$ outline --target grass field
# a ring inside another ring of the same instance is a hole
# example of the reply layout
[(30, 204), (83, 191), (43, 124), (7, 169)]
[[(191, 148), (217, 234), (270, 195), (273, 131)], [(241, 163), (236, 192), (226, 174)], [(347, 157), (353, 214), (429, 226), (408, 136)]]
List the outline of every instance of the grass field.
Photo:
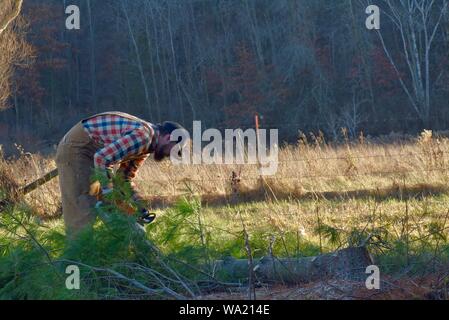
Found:
[[(426, 131), (416, 138), (372, 140), (361, 137), (357, 141), (335, 144), (327, 143), (322, 136), (301, 136), (297, 145), (283, 146), (280, 151), (279, 170), (275, 176), (261, 178), (255, 165), (203, 166), (189, 166), (175, 167), (168, 162), (160, 164), (149, 161), (141, 171), (137, 184), (158, 216), (155, 223), (147, 227), (147, 236), (161, 251), (163, 255), (176, 259), (175, 266), (183, 269), (179, 262), (200, 268), (209, 262), (229, 256), (247, 259), (249, 246), (254, 259), (272, 255), (279, 257), (312, 256), (350, 246), (366, 244), (386, 278), (384, 287), (396, 292), (382, 298), (423, 298), (435, 293), (447, 292), (449, 252), (449, 208), (449, 138)], [(88, 265), (99, 268), (126, 265), (125, 261), (138, 260), (125, 235), (121, 238), (128, 246), (116, 248), (122, 254), (118, 259), (115, 250), (105, 250), (104, 254), (82, 254), (63, 242), (63, 226), (61, 221), (57, 181), (53, 181), (29, 195), (8, 212), (21, 218), (21, 224), (4, 217), (0, 229), (13, 226), (14, 231), (2, 231), (9, 235), (2, 240), (2, 257), (16, 273), (21, 263), (13, 264), (15, 254), (34, 250), (37, 243), (44, 242), (43, 246), (52, 259), (60, 259), (70, 252)], [(53, 158), (23, 153), (19, 159), (1, 161), (4, 179), (22, 186), (55, 167)], [(112, 292), (106, 294), (89, 280), (91, 290), (80, 294), (94, 298), (107, 298), (122, 297), (125, 290), (118, 285), (108, 286)], [(97, 251), (111, 241), (99, 221), (96, 227), (99, 235), (94, 242)], [(309, 286), (315, 293), (307, 292), (293, 296), (297, 298), (333, 298), (316, 294), (316, 284)], [(19, 281), (11, 275), (12, 270), (3, 268), (0, 272), (0, 281)], [(49, 298), (64, 298), (67, 293), (49, 288)], [(198, 272), (185, 269), (185, 274), (199, 282)], [(3, 296), (22, 294), (14, 290), (0, 290)], [(35, 243), (27, 247), (17, 243), (22, 238)], [(127, 274), (135, 275), (137, 269), (127, 268)], [(28, 236), (36, 231), (36, 241)], [(411, 285), (423, 280), (425, 285)], [(25, 284), (24, 291), (30, 296), (29, 289)], [(404, 289), (398, 294), (398, 287), (403, 285)], [(229, 288), (220, 289), (229, 293)]]

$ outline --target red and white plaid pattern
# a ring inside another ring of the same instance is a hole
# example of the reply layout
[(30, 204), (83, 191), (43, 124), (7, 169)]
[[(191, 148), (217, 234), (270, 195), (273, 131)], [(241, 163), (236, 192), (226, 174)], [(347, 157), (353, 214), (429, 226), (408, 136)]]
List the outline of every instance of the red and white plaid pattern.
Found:
[[(93, 140), (104, 147), (97, 151), (94, 157), (94, 164), (96, 168), (105, 169), (117, 163), (121, 163), (120, 170), (124, 173), (126, 178), (133, 178), (143, 162), (148, 156), (148, 151), (150, 147), (154, 133), (149, 127), (144, 125), (142, 122), (117, 115), (111, 114), (102, 114), (83, 121), (83, 125)], [(128, 158), (133, 159), (128, 161)]]

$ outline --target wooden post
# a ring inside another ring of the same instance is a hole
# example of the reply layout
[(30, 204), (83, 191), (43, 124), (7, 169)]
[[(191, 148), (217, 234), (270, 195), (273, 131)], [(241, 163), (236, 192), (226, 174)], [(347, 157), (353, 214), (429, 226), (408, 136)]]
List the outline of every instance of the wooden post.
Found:
[(258, 169), (260, 173), (261, 166), (261, 162), (260, 164), (258, 153), (259, 154), (259, 118), (259, 114), (257, 113), (255, 113), (254, 118), (255, 123), (256, 137), (256, 150)]
[(254, 119), (255, 121), (256, 137), (256, 141), (258, 144), (259, 138), (259, 117), (258, 113), (255, 113)]

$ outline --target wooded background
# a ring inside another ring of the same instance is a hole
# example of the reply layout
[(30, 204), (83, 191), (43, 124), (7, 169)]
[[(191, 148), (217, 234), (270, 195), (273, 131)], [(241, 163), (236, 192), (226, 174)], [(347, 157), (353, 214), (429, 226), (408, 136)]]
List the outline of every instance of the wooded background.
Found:
[[(171, 119), (192, 127), (192, 120), (203, 120), (203, 127), (252, 127), (254, 112), (261, 114), (263, 127), (280, 129), (280, 139), (294, 141), (299, 131), (323, 131), (329, 138), (337, 138), (342, 127), (346, 127), (350, 136), (357, 136), (362, 131), (366, 134), (376, 135), (394, 132), (414, 133), (424, 128), (445, 130), (449, 119), (449, 77), (448, 44), (449, 18), (446, 0), (380, 0), (372, 2), (360, 0), (111, 0), (25, 0), (20, 16), (0, 36), (0, 143), (9, 146), (17, 142), (32, 151), (57, 142), (74, 123), (86, 115), (113, 109), (129, 112), (155, 122)], [(65, 8), (72, 4), (79, 5), (81, 12), (81, 30), (67, 30)], [(370, 3), (381, 7), (381, 27), (379, 31), (366, 29), (365, 22), (368, 16), (365, 11)], [(0, 13), (4, 14), (15, 0), (3, 0)]]

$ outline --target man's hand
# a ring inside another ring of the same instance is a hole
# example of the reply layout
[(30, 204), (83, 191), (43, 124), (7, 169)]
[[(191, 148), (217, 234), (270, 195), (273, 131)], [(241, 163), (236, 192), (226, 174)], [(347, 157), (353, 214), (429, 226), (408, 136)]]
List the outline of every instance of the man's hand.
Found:
[[(142, 224), (147, 224), (152, 222), (155, 218), (155, 214), (149, 213), (142, 198), (139, 194), (135, 189), (132, 182), (131, 186), (133, 193), (132, 200), (134, 201), (134, 205), (130, 205), (130, 204), (124, 201), (113, 201), (113, 205), (114, 205), (124, 213), (131, 215), (137, 214), (138, 222)], [(89, 195), (96, 197), (97, 201), (96, 207), (98, 208), (102, 206), (105, 200), (104, 196), (111, 193), (113, 190), (113, 186), (109, 185), (106, 187), (102, 187), (100, 181), (96, 181), (90, 185)]]
[(98, 201), (100, 197), (101, 198), (102, 193), (102, 189), (101, 184), (99, 181), (95, 181), (90, 185), (89, 194), (91, 196), (93, 196), (97, 198)]
[(98, 181), (96, 181), (90, 185), (89, 195), (94, 196), (99, 200), (103, 199), (103, 195), (104, 196), (112, 192), (113, 191), (112, 186), (102, 187), (100, 182)]

